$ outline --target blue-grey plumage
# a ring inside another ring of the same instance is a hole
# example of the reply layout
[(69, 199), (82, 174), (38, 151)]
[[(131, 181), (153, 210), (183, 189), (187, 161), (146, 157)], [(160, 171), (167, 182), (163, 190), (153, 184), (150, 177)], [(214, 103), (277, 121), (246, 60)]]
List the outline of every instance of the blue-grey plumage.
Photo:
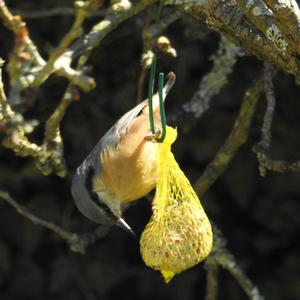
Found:
[[(151, 137), (149, 118), (148, 100), (145, 100), (121, 117), (116, 123), (100, 140), (88, 156), (78, 168), (72, 182), (72, 186), (71, 191), (76, 204), (81, 213), (91, 220), (100, 224), (109, 225), (117, 224), (127, 231), (131, 231), (130, 227), (121, 217), (124, 206), (128, 203), (144, 196), (154, 189), (156, 184), (156, 150), (155, 142)], [(153, 107), (155, 123), (159, 131), (161, 125), (159, 107), (159, 99), (157, 93), (153, 97)], [(169, 73), (163, 92), (164, 101), (175, 82), (175, 73)]]

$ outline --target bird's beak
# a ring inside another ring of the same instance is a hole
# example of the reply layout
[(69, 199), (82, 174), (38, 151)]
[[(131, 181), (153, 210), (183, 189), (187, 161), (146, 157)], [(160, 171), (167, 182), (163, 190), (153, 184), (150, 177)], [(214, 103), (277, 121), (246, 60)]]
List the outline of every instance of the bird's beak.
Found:
[(118, 226), (135, 237), (136, 236), (134, 232), (131, 228), (125, 221), (123, 218), (119, 218), (118, 220), (117, 218), (116, 225)]

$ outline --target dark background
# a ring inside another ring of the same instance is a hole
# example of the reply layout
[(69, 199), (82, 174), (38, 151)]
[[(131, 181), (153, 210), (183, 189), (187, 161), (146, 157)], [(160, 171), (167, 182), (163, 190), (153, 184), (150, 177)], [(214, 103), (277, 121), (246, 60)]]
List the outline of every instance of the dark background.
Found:
[[(146, 267), (140, 257), (138, 240), (114, 227), (107, 236), (88, 248), (85, 257), (70, 252), (68, 246), (57, 235), (31, 223), (17, 214), (15, 210), (0, 200), (0, 300), (23, 299), (94, 299), (113, 300), (117, 299), (146, 300), (151, 299), (178, 300), (203, 299), (205, 292), (205, 272), (201, 264), (177, 276), (166, 286), (159, 273)], [(202, 202), (209, 216), (221, 229), (228, 241), (228, 246), (245, 272), (267, 299), (282, 300), (300, 299), (300, 245), (299, 240), (300, 218), (300, 175), (295, 173), (285, 174), (268, 173), (265, 179), (259, 176), (257, 161), (251, 149), (260, 137), (260, 129), (265, 108), (265, 98), (260, 99), (248, 141), (240, 150), (224, 173), (204, 196)], [(141, 32), (145, 14), (140, 15), (122, 24), (95, 49), (88, 64), (93, 66), (93, 74), (98, 86), (88, 94), (82, 93), (80, 101), (73, 104), (67, 112), (62, 124), (62, 134), (65, 145), (65, 158), (71, 175), (98, 140), (118, 118), (136, 104), (136, 90), (140, 69), (140, 57), (142, 50)], [(173, 148), (177, 160), (192, 183), (197, 179), (214, 156), (230, 132), (239, 109), (243, 94), (261, 68), (263, 64), (251, 55), (239, 60), (229, 78), (229, 83), (214, 100), (210, 109), (189, 132), (183, 132), (179, 127), (179, 136)], [(51, 176), (45, 177), (35, 168), (32, 158), (17, 158), (13, 152), (0, 147), (0, 188), (9, 192), (13, 198), (41, 217), (55, 222), (70, 230), (81, 233), (90, 232), (96, 227), (79, 214), (73, 203), (70, 191), (70, 180)], [(167, 34), (178, 52), (178, 58), (159, 57), (159, 69), (167, 72), (173, 70), (177, 75), (176, 85), (167, 99), (166, 109), (169, 114), (192, 97), (202, 76), (210, 69), (212, 62), (209, 58), (217, 49), (219, 37), (189, 17), (185, 17), (168, 28)], [(273, 130), (272, 158), (291, 160), (299, 159), (300, 147), (300, 115), (299, 88), (291, 76), (279, 72), (275, 81), (277, 104)], [(42, 142), (44, 123), (60, 101), (67, 83), (63, 78), (51, 77), (34, 96), (28, 106), (25, 117), (38, 119), (40, 123), (31, 140)], [(72, 24), (72, 17), (53, 17), (27, 21), (31, 36), (45, 58)], [(142, 198), (126, 212), (125, 218), (139, 236), (150, 216), (150, 202)], [(219, 277), (220, 299), (247, 299), (236, 282), (223, 270)], [(72, 1), (7, 1), (9, 7), (32, 10), (62, 5), (72, 5)], [(13, 45), (13, 35), (0, 24), (0, 56), (6, 60)], [(100, 19), (90, 19), (85, 26), (87, 30)]]

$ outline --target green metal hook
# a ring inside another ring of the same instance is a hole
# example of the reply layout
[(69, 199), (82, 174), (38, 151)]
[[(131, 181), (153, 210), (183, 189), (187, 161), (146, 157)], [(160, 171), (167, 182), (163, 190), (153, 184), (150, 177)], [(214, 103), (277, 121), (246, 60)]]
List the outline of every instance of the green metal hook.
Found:
[(164, 78), (164, 73), (160, 73), (159, 76), (159, 98), (160, 112), (162, 128), (162, 132), (160, 137), (158, 140), (159, 142), (163, 142), (164, 138), (165, 140), (166, 132), (166, 118), (164, 106), (163, 92)]
[[(159, 105), (161, 120), (162, 130), (159, 140), (158, 138), (158, 142), (163, 142), (164, 139), (166, 134), (166, 118), (164, 106), (164, 97), (163, 93), (164, 79), (164, 73), (160, 72), (159, 75), (158, 93), (159, 97)], [(149, 91), (149, 96), (148, 100), (149, 108), (149, 114), (150, 126), (152, 134), (156, 134), (155, 123), (154, 123), (153, 102), (154, 78), (155, 77), (156, 65), (156, 57), (155, 55), (154, 60), (150, 70)]]
[[(149, 106), (149, 112), (150, 126), (152, 134), (156, 134), (153, 111), (153, 99), (154, 85), (155, 73), (156, 75), (157, 59), (156, 55), (154, 52), (153, 60), (150, 71), (149, 82), (148, 102)], [(159, 76), (159, 88), (158, 86), (159, 100), (160, 114), (161, 118), (162, 132), (159, 139), (157, 140), (162, 143), (164, 139), (166, 134), (166, 118), (164, 106), (163, 96), (164, 74), (165, 73), (160, 73)], [(156, 17), (155, 22), (158, 23), (160, 19), (161, 14), (163, 5), (163, 0), (161, 0), (159, 6)]]
[(149, 86), (149, 93), (148, 98), (149, 112), (150, 126), (152, 134), (154, 134), (156, 133), (154, 121), (153, 110), (153, 99), (154, 85), (154, 81), (156, 70), (156, 55), (154, 54), (153, 60), (150, 71)]

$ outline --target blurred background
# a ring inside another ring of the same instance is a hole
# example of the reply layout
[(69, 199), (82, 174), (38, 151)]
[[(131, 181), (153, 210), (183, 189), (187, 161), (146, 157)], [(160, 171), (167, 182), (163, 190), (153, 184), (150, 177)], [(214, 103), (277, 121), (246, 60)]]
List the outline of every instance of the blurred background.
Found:
[[(107, 236), (89, 247), (85, 256), (72, 253), (65, 242), (53, 233), (34, 225), (19, 215), (0, 199), (0, 300), (63, 299), (114, 300), (118, 299), (145, 300), (188, 300), (203, 299), (205, 294), (205, 270), (201, 264), (175, 277), (167, 286), (159, 273), (148, 268), (144, 264), (139, 253), (139, 237), (151, 214), (149, 199), (141, 199), (126, 211), (125, 218), (137, 234), (137, 239), (114, 227)], [(268, 172), (265, 178), (260, 177), (256, 158), (251, 148), (260, 138), (260, 132), (266, 101), (262, 96), (258, 104), (248, 141), (240, 150), (223, 174), (201, 200), (210, 219), (216, 223), (228, 241), (228, 248), (236, 257), (241, 267), (267, 299), (277, 300), (282, 299), (289, 300), (300, 299), (300, 244), (299, 240), (300, 218), (300, 174), (294, 173), (278, 174)], [(65, 146), (65, 159), (71, 175), (99, 139), (114, 123), (118, 118), (134, 106), (137, 101), (137, 82), (141, 71), (140, 59), (143, 48), (141, 37), (145, 12), (117, 27), (94, 51), (88, 63), (92, 68), (92, 76), (97, 80), (97, 87), (87, 94), (81, 92), (80, 101), (74, 102), (68, 110), (62, 123), (62, 134)], [(231, 130), (245, 92), (264, 64), (252, 56), (246, 56), (238, 60), (226, 86), (214, 99), (208, 112), (189, 131), (178, 127), (179, 135), (173, 149), (177, 161), (192, 183), (199, 178), (205, 167), (213, 158)], [(85, 233), (95, 230), (95, 225), (80, 215), (74, 205), (70, 191), (70, 178), (62, 179), (53, 175), (46, 177), (37, 170), (31, 158), (21, 158), (0, 146), (0, 189), (5, 190), (16, 200), (41, 217), (59, 224), (70, 231)], [(158, 68), (165, 72), (174, 71), (177, 76), (177, 81), (166, 102), (166, 110), (169, 115), (190, 99), (197, 89), (202, 76), (209, 71), (213, 63), (210, 57), (218, 50), (219, 36), (185, 14), (181, 19), (170, 26), (165, 34), (169, 37), (178, 54), (176, 59), (165, 56), (159, 56)], [(273, 128), (272, 158), (292, 161), (299, 159), (300, 147), (300, 90), (292, 76), (279, 72), (274, 80), (277, 104)], [(28, 96), (25, 118), (38, 120), (40, 124), (31, 139), (39, 144), (42, 140), (44, 124), (61, 99), (68, 82), (64, 79), (52, 76), (40, 89)], [(27, 20), (30, 35), (45, 57), (57, 44), (72, 24), (72, 15)], [(223, 271), (219, 275), (219, 299), (247, 299), (237, 284), (227, 272)], [(47, 9), (63, 5), (72, 7), (73, 1), (49, 1), (6, 1), (10, 8), (25, 10)], [(6, 60), (13, 46), (14, 36), (0, 24), (0, 57)], [(99, 21), (99, 17), (89, 19), (86, 24), (86, 30)], [(8, 77), (4, 74), (5, 83)]]

